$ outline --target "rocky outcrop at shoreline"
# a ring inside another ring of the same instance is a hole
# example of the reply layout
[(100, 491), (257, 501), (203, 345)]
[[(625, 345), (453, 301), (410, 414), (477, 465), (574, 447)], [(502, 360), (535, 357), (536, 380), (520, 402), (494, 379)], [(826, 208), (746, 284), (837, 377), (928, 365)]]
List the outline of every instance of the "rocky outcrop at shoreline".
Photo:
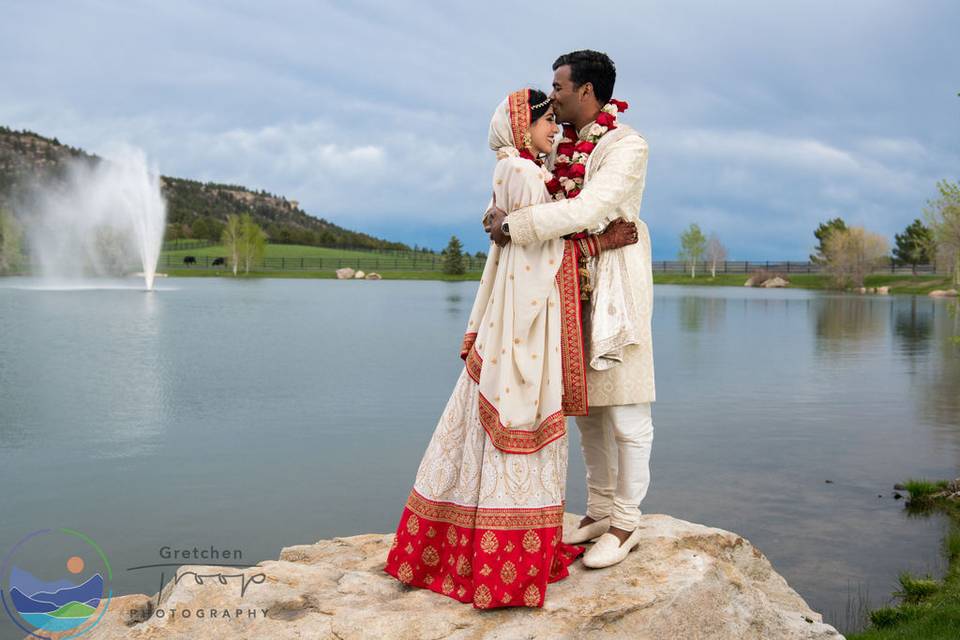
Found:
[[(397, 638), (407, 640), (461, 638), (597, 639), (616, 638), (681, 640), (842, 639), (841, 635), (806, 604), (753, 545), (738, 534), (658, 514), (644, 514), (640, 522), (644, 534), (640, 545), (622, 564), (594, 571), (575, 561), (567, 578), (549, 585), (544, 607), (481, 610), (427, 590), (405, 586), (382, 571), (394, 534), (362, 534), (284, 548), (278, 560), (265, 561), (249, 568), (194, 566), (179, 567), (180, 582), (170, 581), (158, 596), (134, 595), (115, 597), (101, 621), (83, 637), (93, 640), (146, 639), (232, 640)], [(237, 579), (206, 578), (200, 585), (187, 571), (207, 576), (244, 574), (244, 594)], [(580, 516), (566, 513), (566, 527), (575, 526)]]

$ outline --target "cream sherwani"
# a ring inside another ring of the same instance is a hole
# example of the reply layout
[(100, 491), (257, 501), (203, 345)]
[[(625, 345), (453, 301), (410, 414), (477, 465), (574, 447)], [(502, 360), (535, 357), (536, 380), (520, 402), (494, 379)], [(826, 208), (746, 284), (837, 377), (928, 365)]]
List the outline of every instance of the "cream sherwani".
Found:
[[(618, 123), (617, 128), (604, 135), (588, 158), (583, 190), (576, 198), (541, 204), (517, 210), (508, 215), (511, 242), (522, 245), (543, 241), (586, 229), (595, 232), (617, 217), (636, 222), (639, 242), (614, 251), (622, 251), (626, 273), (622, 274), (637, 306), (640, 329), (640, 343), (626, 346), (622, 356), (622, 363), (605, 370), (587, 369), (587, 394), (590, 407), (651, 402), (655, 400), (654, 366), (651, 327), (653, 303), (652, 261), (649, 232), (646, 224), (639, 217), (647, 166), (648, 146), (644, 138), (629, 126)], [(604, 273), (600, 270), (596, 286), (601, 286)], [(604, 309), (594, 309), (592, 313), (603, 313)]]

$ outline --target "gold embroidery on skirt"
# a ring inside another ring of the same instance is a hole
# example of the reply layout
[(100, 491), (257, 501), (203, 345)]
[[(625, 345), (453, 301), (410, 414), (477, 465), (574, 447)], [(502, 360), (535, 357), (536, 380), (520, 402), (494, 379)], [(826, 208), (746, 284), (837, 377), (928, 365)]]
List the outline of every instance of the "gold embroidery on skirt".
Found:
[(480, 608), (487, 608), (491, 601), (492, 597), (489, 589), (486, 585), (480, 584), (474, 592), (474, 603)]
[(500, 573), (501, 580), (506, 584), (510, 584), (516, 579), (517, 575), (516, 566), (510, 561), (506, 561), (502, 567)]
[(472, 567), (470, 561), (465, 556), (461, 554), (457, 560), (457, 564), (456, 568), (457, 572), (460, 576), (466, 577), (471, 575), (472, 571)]
[(541, 545), (541, 540), (538, 534), (532, 530), (528, 530), (524, 535), (522, 542), (524, 548), (527, 552), (532, 553), (539, 550)]
[(499, 546), (499, 544), (497, 537), (493, 532), (488, 530), (482, 535), (480, 546), (483, 551), (487, 553), (495, 553)]
[(419, 530), (419, 520), (415, 514), (411, 514), (408, 519), (406, 525), (407, 531), (412, 535), (416, 535)]
[(538, 588), (535, 584), (530, 584), (524, 592), (524, 604), (529, 607), (535, 607), (539, 605), (540, 597), (540, 592)]
[(436, 549), (432, 546), (426, 546), (421, 555), (423, 562), (428, 566), (436, 566), (439, 562), (439, 555)]
[(402, 583), (408, 583), (412, 580), (413, 576), (413, 572), (411, 566), (406, 562), (402, 562), (398, 569), (398, 576)]

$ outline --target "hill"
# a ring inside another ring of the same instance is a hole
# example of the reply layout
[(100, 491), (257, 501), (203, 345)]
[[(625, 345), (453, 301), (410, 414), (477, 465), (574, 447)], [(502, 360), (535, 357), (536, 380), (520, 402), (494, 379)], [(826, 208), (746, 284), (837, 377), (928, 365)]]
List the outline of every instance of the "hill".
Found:
[[(271, 242), (345, 248), (410, 250), (410, 246), (346, 229), (324, 219), (307, 214), (296, 201), (261, 190), (257, 192), (242, 186), (199, 181), (162, 175), (161, 187), (168, 204), (168, 225), (165, 239), (197, 238), (217, 241), (228, 215), (249, 212), (266, 231)], [(103, 160), (98, 156), (30, 131), (17, 131), (0, 125), (0, 207), (9, 206), (32, 184), (39, 180), (59, 180), (64, 176), (70, 161), (97, 163)]]

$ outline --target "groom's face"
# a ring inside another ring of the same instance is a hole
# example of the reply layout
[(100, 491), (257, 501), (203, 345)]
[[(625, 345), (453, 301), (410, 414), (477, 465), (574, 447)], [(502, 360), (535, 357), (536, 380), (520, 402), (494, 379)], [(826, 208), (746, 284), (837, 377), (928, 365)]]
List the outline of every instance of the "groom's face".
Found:
[(580, 98), (579, 93), (571, 79), (571, 69), (569, 65), (562, 65), (555, 70), (553, 82), (553, 89), (550, 95), (557, 122), (568, 123), (574, 121), (579, 109)]

